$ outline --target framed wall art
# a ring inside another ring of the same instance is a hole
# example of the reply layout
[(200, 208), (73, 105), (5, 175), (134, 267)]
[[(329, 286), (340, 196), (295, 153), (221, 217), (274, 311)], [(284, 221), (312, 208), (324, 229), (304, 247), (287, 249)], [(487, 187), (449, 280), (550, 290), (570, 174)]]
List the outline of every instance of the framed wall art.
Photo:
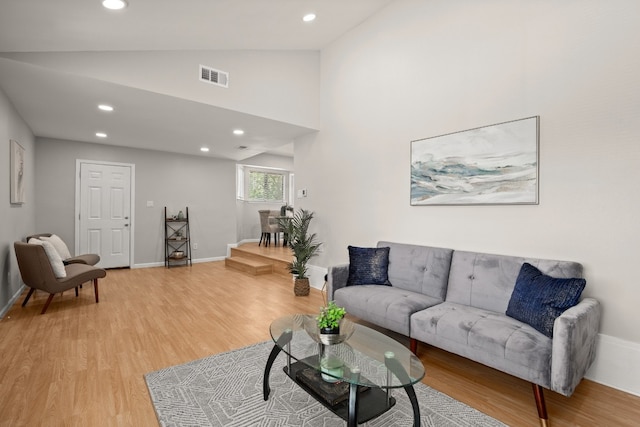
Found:
[(10, 145), (10, 204), (21, 204), (25, 203), (25, 150), (18, 142), (11, 140)]
[(484, 205), (507, 204), (538, 204), (538, 178), (539, 116), (526, 118), (428, 138), (411, 141), (411, 205)]

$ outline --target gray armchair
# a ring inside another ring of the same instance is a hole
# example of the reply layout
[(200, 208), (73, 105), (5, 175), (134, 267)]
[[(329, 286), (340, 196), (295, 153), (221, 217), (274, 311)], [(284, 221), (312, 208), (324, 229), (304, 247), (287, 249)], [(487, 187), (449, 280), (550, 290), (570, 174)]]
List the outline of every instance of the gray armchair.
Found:
[(73, 263), (65, 266), (66, 278), (56, 278), (52, 266), (43, 246), (19, 242), (14, 242), (15, 253), (23, 282), (31, 288), (22, 304), (23, 308), (27, 303), (36, 289), (48, 292), (49, 296), (40, 314), (45, 313), (55, 294), (74, 288), (76, 289), (76, 296), (78, 296), (77, 287), (86, 282), (93, 280), (96, 304), (99, 302), (98, 285), (98, 279), (106, 277), (106, 270), (81, 263)]

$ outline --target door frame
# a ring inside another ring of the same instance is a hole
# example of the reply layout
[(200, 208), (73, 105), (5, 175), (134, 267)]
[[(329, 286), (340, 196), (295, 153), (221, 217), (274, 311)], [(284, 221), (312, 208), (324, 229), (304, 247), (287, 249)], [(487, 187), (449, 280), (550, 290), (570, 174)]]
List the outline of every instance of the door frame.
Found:
[(91, 164), (112, 166), (129, 167), (131, 171), (130, 188), (130, 221), (129, 258), (129, 268), (134, 268), (135, 214), (135, 164), (115, 162), (80, 159), (76, 159), (76, 170), (75, 209), (75, 254), (78, 254), (80, 249), (80, 218), (81, 174), (81, 168), (82, 164)]

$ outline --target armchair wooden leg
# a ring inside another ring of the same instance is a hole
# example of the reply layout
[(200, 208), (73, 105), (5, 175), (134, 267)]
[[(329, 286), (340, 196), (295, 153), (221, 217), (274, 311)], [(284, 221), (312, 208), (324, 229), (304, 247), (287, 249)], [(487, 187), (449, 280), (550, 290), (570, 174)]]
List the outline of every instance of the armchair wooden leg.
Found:
[(54, 296), (54, 294), (50, 294), (41, 312), (41, 315), (45, 314), (46, 311)]
[(93, 279), (94, 285), (94, 290), (96, 303), (100, 302), (99, 301), (98, 284), (98, 279), (96, 278), (97, 279)]
[(532, 386), (535, 399), (541, 427), (548, 427), (549, 425), (548, 420), (548, 416), (543, 392), (543, 388), (539, 385), (532, 383)]
[(75, 296), (78, 297), (79, 295), (78, 291), (78, 287), (75, 287)]
[(414, 338), (410, 338), (410, 351), (415, 355), (417, 355), (418, 344), (418, 340)]
[(30, 289), (25, 299), (22, 304), (22, 307), (24, 307), (27, 303), (30, 298), (34, 292), (35, 290), (35, 288), (30, 288)]

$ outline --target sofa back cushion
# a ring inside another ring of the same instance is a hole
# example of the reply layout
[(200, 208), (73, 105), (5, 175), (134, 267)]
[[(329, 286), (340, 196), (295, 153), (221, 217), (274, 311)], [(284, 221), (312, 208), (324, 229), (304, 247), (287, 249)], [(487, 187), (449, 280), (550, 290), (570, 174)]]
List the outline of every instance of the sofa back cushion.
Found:
[(582, 265), (575, 262), (528, 258), (461, 251), (454, 251), (452, 259), (446, 298), (446, 302), (452, 302), (501, 313), (505, 313), (519, 273), (522, 265), (526, 262), (538, 268), (542, 273), (557, 278), (582, 278)]
[(447, 286), (453, 250), (449, 249), (389, 242), (382, 241), (377, 243), (377, 247), (390, 247), (389, 256), (388, 279), (393, 287), (420, 293), (443, 301), (447, 291)]

